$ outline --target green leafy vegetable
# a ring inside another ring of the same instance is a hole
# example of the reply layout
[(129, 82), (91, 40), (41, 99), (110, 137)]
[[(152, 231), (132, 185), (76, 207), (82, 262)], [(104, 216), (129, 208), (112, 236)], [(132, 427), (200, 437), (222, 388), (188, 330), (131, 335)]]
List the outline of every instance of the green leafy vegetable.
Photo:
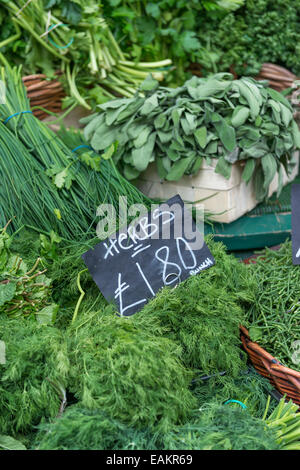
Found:
[(268, 249), (255, 261), (257, 262), (249, 267), (257, 282), (258, 288), (254, 303), (249, 307), (247, 315), (251, 326), (250, 330), (251, 338), (258, 343), (283, 364), (295, 370), (299, 370), (299, 363), (295, 357), (295, 342), (299, 340), (300, 336), (300, 308), (299, 304), (300, 292), (300, 272), (297, 266), (293, 266), (292, 261), (291, 241), (286, 241), (278, 251)]
[[(300, 133), (291, 113), (291, 106), (284, 96), (266, 87), (264, 83), (245, 77), (239, 80), (234, 80), (232, 75), (224, 73), (205, 78), (194, 77), (178, 88), (155, 87), (146, 93), (145, 97), (137, 97), (109, 102), (99, 106), (101, 112), (90, 119), (84, 131), (86, 138), (96, 150), (101, 151), (106, 143), (119, 142), (118, 148), (113, 157), (126, 178), (135, 179), (155, 160), (159, 176), (169, 181), (177, 181), (184, 175), (194, 174), (201, 171), (202, 158), (209, 164), (211, 158), (217, 159), (215, 171), (229, 180), (232, 165), (239, 161), (246, 162), (243, 179), (247, 182), (255, 178), (256, 198), (259, 202), (268, 196), (269, 187), (275, 175), (279, 175), (278, 195), (281, 191), (283, 171), (290, 173), (295, 162), (295, 150), (300, 147)], [(109, 120), (110, 125), (105, 124)]]
[[(0, 160), (0, 177), (7, 182), (0, 187), (0, 226), (4, 226), (8, 218), (12, 218), (11, 227), (15, 229), (25, 224), (35, 227), (48, 233), (52, 231), (67, 239), (90, 238), (94, 235), (97, 221), (96, 209), (102, 203), (111, 203), (118, 211), (120, 195), (126, 195), (130, 204), (148, 200), (119, 174), (112, 160), (112, 155), (117, 148), (114, 135), (107, 131), (108, 139), (104, 136), (98, 138), (98, 146), (103, 148), (103, 158), (91, 149), (87, 151), (80, 132), (65, 132), (62, 139), (30, 113), (18, 115), (21, 111), (30, 107), (21, 78), (20, 70), (2, 69), (2, 78), (7, 84), (6, 102), (0, 105), (0, 112), (3, 119), (16, 113), (17, 115), (5, 124), (0, 122), (0, 145), (7, 158)], [(5, 252), (0, 258), (0, 265)], [(79, 149), (83, 144), (84, 150)]]

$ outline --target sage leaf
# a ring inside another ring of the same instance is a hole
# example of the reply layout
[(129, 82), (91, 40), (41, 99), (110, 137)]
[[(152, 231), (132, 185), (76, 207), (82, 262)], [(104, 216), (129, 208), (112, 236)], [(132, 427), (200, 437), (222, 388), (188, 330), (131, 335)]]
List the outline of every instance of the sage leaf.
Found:
[(213, 141), (211, 142), (210, 142), (207, 146), (205, 150), (207, 154), (216, 154), (218, 149), (218, 145), (217, 141)]
[(233, 113), (231, 121), (233, 127), (239, 127), (243, 125), (247, 120), (250, 114), (250, 112), (249, 108), (245, 107), (237, 107)]
[(134, 98), (127, 100), (126, 106), (125, 107), (118, 116), (115, 122), (119, 122), (123, 121), (139, 110), (139, 109), (142, 105), (145, 99), (137, 97), (139, 98)]
[(112, 128), (108, 126), (104, 123), (103, 122), (97, 129), (93, 136), (91, 140), (91, 147), (97, 151), (104, 150), (111, 145), (114, 141), (118, 140), (117, 136), (118, 136), (116, 129)]
[(121, 113), (126, 107), (126, 106), (125, 102), (124, 104), (117, 108), (116, 109), (108, 110), (107, 111), (105, 115), (105, 123), (109, 126), (113, 124)]
[(300, 149), (300, 133), (299, 128), (296, 122), (294, 120), (292, 123), (292, 132), (295, 148)]
[(176, 108), (178, 109), (173, 109), (172, 112), (171, 116), (173, 121), (175, 127), (176, 125), (176, 128), (179, 124), (181, 116), (183, 112), (183, 108)]
[(242, 180), (246, 182), (247, 184), (250, 181), (253, 175), (255, 168), (255, 166), (256, 164), (254, 159), (250, 159), (246, 162), (242, 175)]
[(266, 89), (269, 95), (274, 101), (279, 102), (286, 106), (286, 107), (292, 111), (292, 107), (288, 100), (280, 93), (275, 90), (271, 88), (268, 88)]
[(270, 184), (274, 178), (277, 171), (277, 163), (273, 155), (269, 153), (262, 157), (261, 162), (263, 170), (264, 176), (264, 188), (267, 189), (269, 188)]
[(84, 129), (84, 136), (87, 141), (90, 141), (92, 138), (94, 134), (94, 133), (102, 123), (105, 123), (105, 118), (104, 114), (98, 114), (94, 119), (90, 121)]
[(147, 167), (150, 161), (154, 147), (156, 138), (156, 134), (154, 133), (153, 132), (147, 141), (142, 147), (132, 150), (132, 159), (134, 167), (140, 172), (145, 170)]
[(220, 157), (218, 160), (218, 162), (215, 169), (215, 172), (222, 175), (223, 176), (227, 179), (229, 179), (231, 175), (231, 173), (232, 165), (226, 161), (224, 157)]
[(159, 130), (158, 129), (157, 134), (159, 138), (162, 143), (167, 143), (171, 141), (173, 136), (172, 131), (166, 132)]
[(143, 105), (140, 110), (140, 114), (143, 116), (145, 116), (149, 114), (155, 109), (158, 107), (158, 99), (156, 94), (154, 94), (145, 100)]
[(259, 158), (263, 157), (267, 152), (268, 154), (269, 149), (266, 143), (262, 141), (263, 142), (258, 142), (253, 145), (249, 148), (244, 148), (244, 150), (245, 154), (249, 157), (255, 158)]
[(238, 160), (239, 154), (239, 149), (237, 146), (233, 151), (224, 155), (225, 160), (230, 163), (233, 164)]
[(157, 158), (156, 161), (156, 163), (158, 174), (160, 178), (161, 179), (165, 179), (166, 175), (167, 177), (167, 172), (163, 164), (162, 158)]
[(264, 182), (264, 175), (263, 170), (261, 165), (257, 165), (255, 169), (253, 177), (254, 185), (255, 196), (257, 201), (260, 202), (264, 200), (268, 193), (268, 191), (265, 187)]
[(156, 129), (160, 129), (164, 127), (165, 124), (167, 119), (165, 114), (160, 114), (155, 118), (154, 123), (154, 125)]
[(153, 78), (151, 74), (149, 74), (146, 78), (141, 84), (140, 87), (141, 91), (152, 91), (158, 88), (159, 84), (159, 82)]
[(194, 156), (194, 161), (193, 165), (191, 169), (191, 173), (194, 174), (198, 173), (202, 165), (203, 161), (203, 157), (197, 156), (195, 158)]
[(197, 129), (194, 133), (194, 135), (199, 145), (202, 149), (204, 149), (207, 143), (207, 130), (205, 126), (200, 127), (202, 128)]
[(140, 174), (140, 171), (139, 171), (130, 165), (126, 164), (124, 166), (124, 176), (129, 180), (133, 180), (137, 178)]
[(227, 151), (232, 152), (236, 147), (236, 137), (234, 127), (230, 126), (222, 119), (221, 123), (216, 123), (215, 126), (221, 141)]
[(255, 118), (259, 115), (260, 107), (256, 97), (252, 90), (250, 90), (248, 86), (241, 80), (237, 80), (234, 85), (239, 91), (242, 97), (244, 97), (247, 102), (250, 109), (250, 112), (252, 119), (257, 119)]
[(283, 169), (281, 164), (280, 163), (278, 170), (278, 183), (277, 194), (277, 198), (279, 198), (281, 194), (283, 187)]
[(191, 157), (187, 157), (180, 160), (176, 162), (172, 165), (171, 169), (166, 178), (169, 181), (177, 181), (182, 178), (182, 177), (189, 166), (191, 162), (194, 157), (193, 156)]
[(145, 126), (137, 137), (133, 142), (135, 148), (138, 148), (144, 146), (147, 141), (152, 131), (152, 127), (148, 126)]
[(185, 133), (186, 136), (190, 135), (192, 133), (192, 129), (190, 127), (188, 122), (185, 118), (181, 118), (180, 123), (184, 133)]

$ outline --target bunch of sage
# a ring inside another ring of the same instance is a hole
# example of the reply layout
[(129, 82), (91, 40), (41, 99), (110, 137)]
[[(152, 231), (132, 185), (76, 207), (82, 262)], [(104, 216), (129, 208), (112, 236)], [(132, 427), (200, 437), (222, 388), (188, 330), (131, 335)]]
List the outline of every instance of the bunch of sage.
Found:
[(285, 97), (273, 89), (268, 88), (265, 82), (259, 82), (246, 76), (239, 80), (234, 80), (231, 74), (217, 74), (207, 78), (194, 77), (177, 89), (158, 87), (158, 82), (149, 77), (143, 84), (144, 98), (138, 95), (129, 99), (119, 99), (99, 105), (100, 112), (85, 119), (85, 136), (95, 150), (100, 151), (118, 140), (118, 149), (114, 157), (125, 177), (130, 180), (136, 178), (145, 170), (151, 162), (156, 162), (159, 176), (163, 179), (174, 181), (178, 180), (184, 175), (196, 174), (201, 168), (204, 159), (210, 165), (212, 157), (217, 159), (216, 172), (229, 179), (231, 174), (232, 165), (240, 160), (245, 162), (242, 179), (247, 183), (254, 177), (257, 200), (263, 200), (267, 195), (270, 184), (277, 172), (279, 177), (279, 194), (282, 188), (284, 171), (289, 174), (295, 163), (295, 150), (300, 147), (300, 133), (297, 125), (293, 118), (292, 107)]

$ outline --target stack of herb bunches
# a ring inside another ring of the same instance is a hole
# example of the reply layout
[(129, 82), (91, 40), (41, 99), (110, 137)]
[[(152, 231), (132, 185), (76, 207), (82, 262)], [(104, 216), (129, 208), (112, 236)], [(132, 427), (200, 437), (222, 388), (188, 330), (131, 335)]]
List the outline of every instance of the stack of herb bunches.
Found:
[[(127, 57), (122, 52), (102, 15), (102, 6), (94, 0), (78, 0), (75, 5), (72, 24), (66, 24), (65, 15), (66, 9), (58, 6), (53, 10), (46, 11), (42, 0), (31, 2), (24, 0), (19, 0), (15, 2), (7, 1), (3, 7), (7, 9), (14, 24), (29, 35), (28, 51), (35, 57), (43, 71), (56, 71), (59, 67), (65, 74), (68, 91), (75, 101), (86, 108), (91, 109), (87, 99), (93, 95), (98, 95), (98, 100), (114, 98), (116, 96), (132, 97), (141, 83), (152, 71), (157, 79), (163, 80), (164, 72), (160, 69), (171, 64), (170, 60), (154, 62), (133, 62)], [(0, 54), (0, 58), (8, 65), (7, 60)], [(88, 88), (93, 90), (89, 96)], [(36, 68), (35, 61), (32, 66)], [(30, 73), (37, 71), (31, 69)]]
[(288, 173), (294, 165), (294, 150), (300, 147), (300, 133), (297, 125), (293, 118), (291, 105), (281, 94), (250, 78), (234, 80), (231, 74), (217, 74), (207, 79), (194, 77), (181, 87), (174, 89), (158, 87), (158, 83), (150, 78), (144, 82), (143, 89), (146, 93), (145, 97), (136, 96), (130, 99), (120, 99), (100, 105), (100, 113), (86, 119), (85, 137), (96, 150), (102, 150), (115, 141), (119, 142), (118, 150), (115, 155), (115, 159), (126, 178), (135, 179), (145, 170), (151, 162), (156, 161), (159, 176), (168, 180), (178, 180), (185, 174), (196, 174), (201, 168), (203, 158), (209, 164), (212, 158), (218, 159), (215, 171), (226, 178), (230, 177), (232, 165), (240, 160), (245, 162), (242, 178), (247, 182), (254, 177), (257, 201), (267, 196), (269, 186), (275, 175), (279, 175), (279, 194), (282, 188), (284, 169)]
[(48, 232), (54, 230), (67, 239), (78, 239), (89, 235), (96, 220), (97, 207), (102, 203), (110, 203), (118, 210), (120, 195), (126, 195), (129, 203), (145, 202), (144, 196), (118, 173), (112, 161), (105, 161), (115, 151), (113, 146), (101, 158), (92, 152), (81, 154), (74, 152), (65, 145), (63, 141), (29, 111), (30, 107), (21, 78), (20, 70), (2, 69), (1, 77), (6, 85), (6, 103), (0, 105), (0, 146), (5, 157), (0, 159), (0, 175), (2, 183), (0, 189), (0, 225), (4, 226), (9, 219), (13, 217), (12, 228), (16, 228), (24, 224), (31, 225)]

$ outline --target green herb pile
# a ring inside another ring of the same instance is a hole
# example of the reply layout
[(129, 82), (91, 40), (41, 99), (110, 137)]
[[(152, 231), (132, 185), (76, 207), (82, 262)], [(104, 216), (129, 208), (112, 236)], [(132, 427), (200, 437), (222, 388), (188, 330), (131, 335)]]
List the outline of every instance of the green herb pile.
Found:
[(172, 424), (184, 421), (195, 404), (193, 397), (188, 389), (192, 376), (191, 372), (184, 368), (181, 362), (181, 347), (164, 336), (164, 331), (156, 322), (152, 322), (144, 315), (142, 321), (143, 325), (135, 325), (135, 319), (127, 321), (122, 318), (117, 318), (114, 312), (106, 309), (102, 312), (96, 311), (79, 318), (69, 330), (70, 344), (70, 361), (71, 367), (69, 389), (82, 404), (86, 408), (103, 410), (109, 415), (135, 427), (146, 427), (167, 430)]
[(53, 77), (57, 69), (62, 71), (66, 90), (70, 97), (66, 101), (65, 105), (70, 105), (76, 103), (91, 110), (91, 104), (100, 103), (115, 96), (133, 96), (142, 81), (152, 72), (158, 80), (163, 80), (164, 74), (162, 67), (170, 66), (171, 62), (167, 57), (165, 61), (146, 62), (132, 61), (130, 55), (122, 52), (103, 15), (101, 5), (96, 0), (78, 0), (74, 2), (65, 2), (36, 0), (32, 3), (25, 0), (2, 2), (1, 9), (15, 29), (11, 36), (5, 39), (0, 45), (5, 48), (0, 55), (0, 59), (6, 66), (15, 64), (18, 60), (14, 55), (13, 50), (19, 52), (20, 56), (19, 63), (24, 63), (24, 70), (30, 74), (43, 71), (49, 77)]
[(172, 450), (274, 450), (279, 448), (272, 430), (267, 427), (265, 423), (253, 416), (245, 410), (238, 409), (234, 407), (222, 405), (213, 401), (212, 403), (208, 403), (204, 410), (200, 409), (197, 416), (182, 428), (180, 428), (166, 437), (165, 448)]
[(37, 449), (44, 450), (52, 449), (56, 450), (79, 449), (86, 450), (90, 449), (97, 450), (113, 449), (118, 450), (123, 449), (128, 450), (141, 449), (192, 450), (270, 450), (279, 448), (273, 431), (261, 420), (251, 416), (247, 411), (224, 406), (219, 403), (213, 402), (207, 404), (206, 409), (201, 410), (188, 424), (182, 427), (176, 426), (170, 433), (154, 435), (144, 430), (138, 432), (123, 426), (118, 422), (108, 419), (100, 413), (92, 413), (74, 406), (69, 409), (62, 418), (55, 421), (51, 424), (42, 426), (37, 438)]
[(186, 366), (196, 369), (205, 374), (226, 371), (235, 377), (245, 366), (245, 357), (241, 356), (239, 334), (239, 325), (245, 323), (245, 313), (243, 307), (254, 299), (256, 285), (252, 282), (242, 264), (238, 263), (234, 257), (226, 254), (223, 245), (216, 243), (208, 241), (216, 261), (216, 266), (180, 284), (174, 289), (164, 289), (139, 312), (134, 315), (134, 321), (142, 320), (146, 317), (150, 319), (155, 318), (165, 328), (169, 337), (183, 347), (182, 360)]
[(72, 150), (43, 123), (30, 113), (22, 113), (31, 109), (21, 79), (20, 70), (2, 70), (2, 79), (6, 84), (6, 103), (0, 105), (0, 147), (5, 150), (5, 159), (0, 160), (0, 175), (2, 183), (0, 189), (0, 225), (3, 227), (8, 219), (13, 219), (11, 226), (16, 229), (25, 224), (36, 227), (48, 233), (52, 230), (67, 239), (85, 239), (95, 228), (97, 217), (97, 207), (103, 203), (111, 203), (118, 212), (120, 195), (126, 195), (129, 203), (148, 202), (146, 198), (120, 175), (111, 160), (111, 156), (115, 149), (114, 144), (99, 156), (92, 151), (73, 151), (81, 142), (77, 134), (77, 144)]
[(41, 325), (34, 321), (22, 318), (14, 319), (9, 318), (1, 313), (0, 318), (0, 337), (5, 345), (5, 362), (0, 364), (0, 434), (10, 434), (14, 436), (19, 432), (25, 434), (33, 431), (33, 427), (39, 423), (43, 417), (53, 417), (57, 416), (61, 405), (60, 388), (64, 389), (69, 368), (69, 361), (63, 332), (56, 328), (45, 325)]
[(296, 342), (300, 339), (300, 271), (298, 266), (293, 266), (292, 261), (292, 256), (291, 241), (286, 241), (278, 251), (267, 249), (256, 261), (250, 268), (256, 280), (258, 288), (255, 300), (247, 312), (248, 320), (251, 325), (249, 332), (252, 340), (256, 341), (278, 360), (285, 365), (295, 370), (300, 370), (299, 365), (299, 355)]
[(293, 164), (294, 150), (300, 147), (300, 135), (298, 127), (293, 118), (291, 105), (281, 94), (250, 78), (233, 80), (231, 74), (218, 74), (206, 79), (194, 77), (181, 87), (174, 89), (157, 87), (158, 83), (150, 79), (143, 83), (144, 90), (149, 90), (145, 97), (115, 100), (99, 106), (101, 112), (84, 119), (85, 126), (85, 136), (95, 150), (100, 151), (117, 140), (119, 145), (114, 157), (125, 177), (129, 179), (135, 179), (145, 170), (151, 162), (156, 162), (158, 174), (168, 180), (178, 180), (185, 174), (196, 174), (201, 168), (203, 159), (210, 164), (211, 158), (218, 158), (215, 171), (230, 179), (232, 164), (238, 161), (247, 161), (242, 176), (247, 183), (253, 177), (255, 182), (256, 196), (259, 201), (267, 196), (269, 186), (275, 175), (279, 175), (279, 194), (282, 187), (283, 171), (289, 172)]
[[(247, 376), (243, 376), (234, 382), (239, 384), (236, 390), (240, 399), (246, 396), (247, 409), (241, 409), (239, 405), (232, 404), (224, 405), (226, 390), (218, 385), (217, 390), (211, 382), (202, 384), (203, 392), (203, 399), (198, 409), (194, 411), (188, 422), (183, 426), (174, 426), (168, 433), (152, 432), (148, 429), (136, 429), (126, 426), (119, 421), (111, 419), (100, 411), (91, 411), (81, 408), (77, 405), (71, 405), (66, 411), (62, 417), (51, 422), (41, 424), (34, 443), (36, 448), (42, 450), (69, 450), (74, 449), (113, 450), (140, 450), (144, 449), (189, 450), (297, 450), (299, 446), (300, 417), (297, 405), (281, 400), (279, 404), (266, 395), (264, 388), (271, 389), (266, 380), (252, 372)], [(253, 404), (253, 397), (261, 402), (262, 408), (254, 411)], [(233, 379), (226, 378), (227, 386), (232, 394)]]
[[(249, 267), (226, 253), (222, 244), (206, 240), (216, 260), (214, 267), (188, 279), (174, 289), (165, 288), (138, 313), (130, 317), (117, 317), (114, 306), (107, 304), (87, 272), (81, 273), (84, 267), (79, 255), (97, 241), (83, 243), (63, 241), (52, 232), (51, 236), (21, 230), (12, 238), (3, 230), (1, 258), (3, 264), (18, 252), (29, 266), (38, 257), (47, 269), (47, 274), (52, 281), (52, 292), (47, 291), (47, 301), (57, 302), (59, 308), (55, 318), (46, 318), (42, 325), (38, 320), (38, 315), (21, 315), (15, 319), (7, 315), (8, 305), (4, 304), (0, 314), (0, 448), (22, 447), (37, 449), (258, 449), (298, 448), (299, 442), (296, 408), (289, 405), (274, 415), (275, 403), (273, 399), (269, 408), (267, 397), (272, 388), (268, 381), (247, 368), (239, 339), (239, 323), (249, 327), (246, 313), (255, 303), (259, 288), (254, 265)], [(223, 405), (229, 399), (237, 399), (247, 405), (247, 410), (238, 409), (235, 404)], [(78, 286), (85, 294), (80, 305)], [(206, 382), (204, 375), (213, 376)], [(268, 409), (271, 416), (266, 418)]]
[(208, 49), (206, 40), (199, 41), (199, 34), (202, 28), (202, 23), (212, 18), (222, 19), (226, 13), (237, 9), (243, 4), (245, 0), (191, 0), (187, 1), (175, 0), (156, 0), (152, 2), (144, 2), (140, 0), (103, 0), (104, 15), (112, 29), (114, 35), (124, 50), (129, 52), (138, 60), (158, 60), (162, 58), (171, 58), (175, 69), (166, 76), (167, 81), (175, 86), (179, 85), (190, 75), (188, 69), (191, 62), (198, 62), (205, 63), (208, 68), (212, 66), (213, 55)]
[[(120, 318), (116, 315), (115, 308), (107, 305), (89, 276), (83, 276), (81, 285), (86, 293), (75, 321), (71, 322), (79, 296), (78, 290), (74, 292), (77, 274), (82, 270), (82, 263), (78, 255), (85, 246), (80, 247), (76, 242), (69, 243), (69, 248), (61, 242), (32, 236), (31, 248), (24, 253), (26, 263), (40, 255), (54, 284), (52, 296), (60, 305), (56, 318), (42, 325), (34, 318), (22, 316), (16, 319), (8, 317), (5, 304), (0, 316), (0, 338), (5, 344), (5, 363), (0, 365), (1, 371), (0, 433), (16, 437), (16, 433), (28, 433), (44, 417), (54, 417), (63, 411), (66, 397), (71, 395), (81, 409), (100, 410), (110, 419), (116, 420), (131, 428), (166, 433), (175, 425), (184, 425), (197, 404), (190, 387), (192, 379), (200, 370), (211, 371), (224, 367), (236, 374), (245, 369), (245, 362), (240, 357), (238, 322), (243, 320), (242, 308), (238, 306), (249, 300), (246, 293), (242, 291), (228, 304), (230, 308), (219, 322), (216, 318), (226, 306), (223, 302), (205, 314), (208, 301), (196, 293), (203, 282), (207, 288), (212, 283), (215, 288), (209, 292), (210, 296), (223, 295), (216, 287), (221, 287), (226, 272), (233, 272), (231, 285), (243, 285), (246, 279), (246, 267), (230, 256), (223, 275), (217, 271), (215, 280), (205, 272), (201, 276), (187, 280), (184, 284), (189, 290), (192, 298), (187, 314), (196, 329), (194, 334), (186, 322), (179, 324), (183, 291), (179, 285), (175, 290), (164, 289), (158, 298), (150, 302), (144, 311), (129, 318)], [(163, 302), (166, 313), (173, 308), (175, 320), (182, 331), (175, 336), (171, 328), (170, 315), (167, 323), (159, 316), (148, 314), (155, 309), (157, 301)], [(205, 350), (213, 347), (222, 348), (221, 338), (227, 325), (232, 332), (226, 345), (226, 355), (220, 348), (205, 355)], [(210, 242), (213, 253), (219, 259), (228, 260), (223, 247)], [(199, 356), (195, 361), (196, 353), (189, 362), (187, 356), (195, 337), (200, 344), (198, 348)], [(20, 250), (22, 243), (28, 245), (28, 238), (22, 239), (20, 230), (14, 249)], [(205, 315), (205, 327), (199, 330), (200, 318)], [(232, 269), (232, 263), (237, 266), (236, 274)], [(68, 263), (66, 256), (67, 251), (71, 254)], [(191, 310), (198, 308), (195, 316)], [(239, 272), (242, 277), (241, 281), (237, 277)], [(13, 250), (13, 242), (8, 249)], [(214, 334), (218, 340), (213, 342)], [(62, 270), (62, 258), (65, 265)]]
[(284, 66), (297, 75), (300, 74), (299, 60), (300, 56), (299, 39), (300, 24), (299, 20), (300, 8), (300, 0), (279, 0), (275, 2), (271, 0), (246, 0), (245, 5), (234, 13), (229, 13), (222, 18), (205, 18), (198, 30), (198, 38), (201, 44), (207, 43), (214, 65), (210, 65), (202, 60), (203, 67), (209, 71), (228, 71), (232, 65), (238, 75), (248, 74), (254, 76), (258, 74), (263, 63), (268, 62)]
[(228, 400), (233, 399), (237, 399), (245, 405), (250, 414), (256, 417), (262, 417), (267, 407), (271, 413), (277, 404), (277, 400), (272, 399), (268, 405), (268, 399), (273, 389), (274, 390), (270, 382), (257, 373), (251, 366), (234, 378), (229, 374), (211, 376), (208, 381), (205, 376), (195, 377), (192, 384), (192, 391), (197, 401), (197, 409), (205, 409), (206, 404), (213, 401), (220, 403), (224, 403)]
[(138, 430), (125, 425), (119, 421), (106, 416), (101, 410), (88, 410), (81, 408), (77, 405), (72, 405), (66, 409), (62, 417), (50, 423), (41, 424), (33, 446), (38, 450), (140, 450), (161, 449), (158, 443), (161, 442), (157, 436), (148, 430)]
[(55, 321), (55, 316), (58, 310), (58, 306), (54, 303), (50, 304), (49, 299), (51, 296), (51, 280), (45, 276), (46, 270), (38, 270), (41, 259), (39, 257), (29, 270), (26, 264), (21, 257), (11, 254), (9, 249), (13, 239), (6, 233), (7, 226), (0, 233), (0, 314), (4, 312), (11, 317), (30, 316), (35, 317), (41, 323)]

